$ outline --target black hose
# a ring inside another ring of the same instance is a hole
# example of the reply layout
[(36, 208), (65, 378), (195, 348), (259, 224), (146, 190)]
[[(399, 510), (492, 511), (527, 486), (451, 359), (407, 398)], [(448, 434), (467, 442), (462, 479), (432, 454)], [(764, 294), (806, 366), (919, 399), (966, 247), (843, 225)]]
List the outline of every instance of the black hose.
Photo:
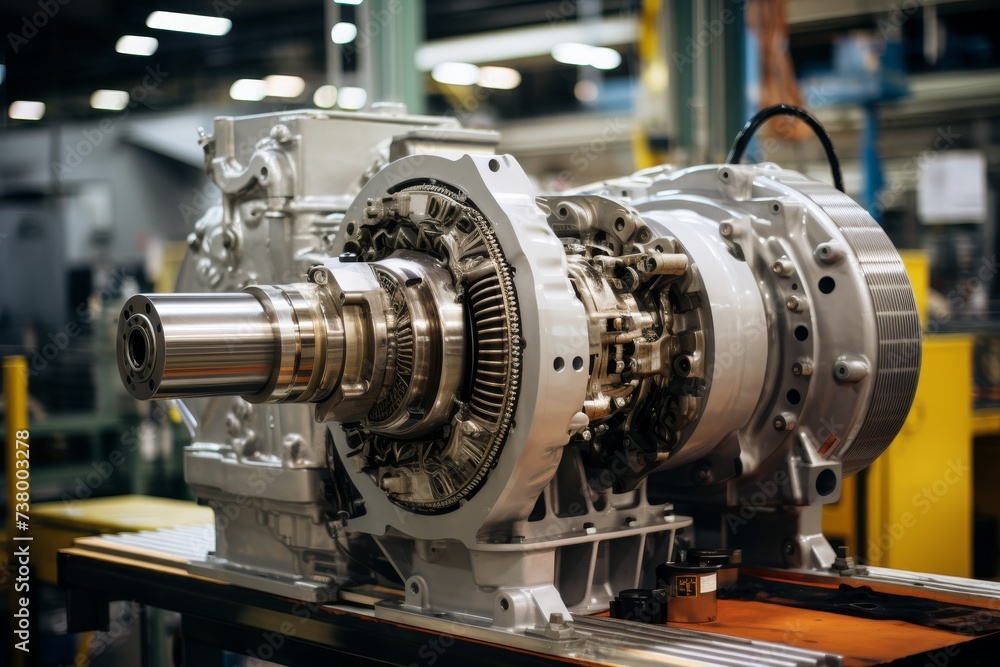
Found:
[(839, 191), (844, 192), (843, 178), (839, 161), (830, 137), (818, 120), (807, 111), (801, 108), (789, 105), (781, 104), (765, 108), (753, 116), (743, 127), (737, 135), (726, 161), (730, 164), (738, 164), (757, 130), (772, 117), (781, 115), (799, 118), (810, 127), (822, 144), (832, 172), (834, 185)]

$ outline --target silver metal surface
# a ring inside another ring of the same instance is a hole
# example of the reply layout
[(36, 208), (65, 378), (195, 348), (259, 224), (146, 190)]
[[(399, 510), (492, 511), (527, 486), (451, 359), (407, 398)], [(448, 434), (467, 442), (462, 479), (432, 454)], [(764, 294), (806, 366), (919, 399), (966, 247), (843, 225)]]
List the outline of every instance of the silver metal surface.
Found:
[[(217, 513), (216, 551), (192, 566), (230, 581), (311, 598), (364, 582), (396, 586), (404, 599), (376, 611), (419, 624), (444, 614), (455, 623), (554, 647), (572, 616), (602, 610), (620, 590), (654, 585), (655, 565), (671, 559), (678, 531), (694, 531), (702, 546), (742, 547), (746, 563), (823, 570), (835, 557), (819, 526), (820, 506), (839, 498), (842, 477), (870, 463), (897, 431), (915, 390), (921, 337), (913, 297), (898, 255), (860, 206), (825, 186), (773, 165), (658, 168), (570, 193), (538, 196), (516, 159), (489, 151), (496, 136), (421, 117), (358, 115), (306, 111), (217, 120), (214, 137), (202, 136), (207, 171), (223, 193), (222, 202), (194, 226), (176, 296), (138, 296), (128, 302), (119, 329), (119, 368), (130, 393), (140, 398), (176, 397), (194, 438), (185, 455), (185, 476), (197, 496)], [(648, 658), (729, 664), (726, 649), (684, 648), (682, 636), (647, 628), (636, 633), (671, 644)], [(736, 528), (725, 518), (749, 496), (762, 509)], [(613, 643), (601, 621), (593, 621), (602, 647)], [(814, 655), (801, 664), (825, 664)]]
[(136, 295), (127, 301), (119, 321), (117, 340), (120, 376), (130, 393), (138, 399), (161, 398), (218, 394), (223, 395), (256, 393), (269, 381), (277, 359), (278, 340), (263, 305), (250, 294), (188, 295)]

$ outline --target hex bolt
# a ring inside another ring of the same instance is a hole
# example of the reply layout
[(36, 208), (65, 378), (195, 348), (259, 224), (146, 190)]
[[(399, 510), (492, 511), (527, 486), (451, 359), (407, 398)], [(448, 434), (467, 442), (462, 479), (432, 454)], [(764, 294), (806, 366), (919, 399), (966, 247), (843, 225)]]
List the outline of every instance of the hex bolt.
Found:
[(293, 137), (293, 136), (289, 128), (283, 124), (277, 124), (271, 128), (270, 137), (279, 143), (288, 143)]
[(794, 428), (796, 421), (796, 416), (789, 412), (783, 412), (776, 416), (773, 421), (774, 429), (780, 431), (786, 431)]
[(795, 267), (793, 263), (787, 258), (782, 258), (775, 261), (772, 265), (772, 270), (776, 275), (784, 277), (789, 277), (794, 273)]
[(330, 276), (328, 270), (324, 267), (314, 267), (310, 274), (310, 278), (313, 283), (322, 286), (328, 284)]
[(844, 248), (839, 244), (831, 241), (819, 244), (814, 251), (814, 256), (819, 263), (828, 265), (837, 263), (843, 259), (846, 255)]
[(706, 463), (702, 463), (695, 468), (694, 473), (694, 478), (697, 484), (706, 484), (712, 482), (712, 468), (710, 464)]
[(786, 307), (793, 312), (801, 313), (807, 311), (807, 303), (805, 299), (796, 295), (791, 295), (786, 300)]
[(191, 250), (196, 251), (200, 250), (201, 242), (201, 236), (194, 232), (192, 232), (187, 235), (186, 240), (187, 244)]
[(796, 376), (809, 376), (813, 374), (814, 367), (812, 361), (809, 359), (800, 359), (793, 363), (792, 368), (792, 374)]
[(727, 222), (722, 222), (719, 227), (719, 232), (721, 236), (728, 239), (733, 237), (735, 233), (735, 228), (731, 223)]
[(841, 382), (855, 383), (861, 381), (869, 375), (870, 369), (868, 362), (863, 358), (855, 356), (850, 356), (842, 355), (835, 363), (833, 367), (833, 372), (835, 379)]

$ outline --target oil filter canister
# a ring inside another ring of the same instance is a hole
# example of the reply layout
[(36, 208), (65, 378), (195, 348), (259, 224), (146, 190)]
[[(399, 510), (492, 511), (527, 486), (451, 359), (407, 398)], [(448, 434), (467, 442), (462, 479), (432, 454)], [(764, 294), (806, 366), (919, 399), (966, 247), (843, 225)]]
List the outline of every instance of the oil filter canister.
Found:
[(713, 621), (717, 618), (717, 594), (719, 565), (709, 565), (681, 563), (666, 563), (657, 567), (658, 585), (667, 590), (667, 618), (668, 622), (701, 623)]

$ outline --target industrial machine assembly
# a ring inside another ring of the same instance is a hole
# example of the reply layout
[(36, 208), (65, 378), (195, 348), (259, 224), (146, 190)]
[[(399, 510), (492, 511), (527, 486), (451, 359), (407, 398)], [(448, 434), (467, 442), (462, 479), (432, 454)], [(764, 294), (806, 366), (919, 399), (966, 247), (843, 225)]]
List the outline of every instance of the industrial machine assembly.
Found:
[[(906, 587), (907, 575), (877, 568), (847, 568), (821, 533), (820, 508), (838, 499), (843, 478), (865, 469), (888, 446), (903, 424), (916, 391), (921, 355), (921, 327), (910, 283), (896, 249), (864, 209), (836, 188), (773, 164), (719, 164), (676, 170), (665, 166), (558, 194), (538, 193), (515, 157), (495, 153), (496, 133), (464, 129), (454, 120), (406, 115), (389, 106), (381, 113), (298, 111), (216, 120), (213, 135), (201, 134), (207, 171), (223, 199), (194, 226), (176, 294), (139, 294), (126, 301), (117, 329), (119, 373), (134, 398), (175, 400), (193, 440), (185, 452), (185, 478), (196, 496), (216, 512), (215, 549), (189, 565), (189, 571), (243, 587), (311, 602), (329, 601), (365, 587), (391, 591), (373, 604), (375, 618), (542, 654), (623, 664), (839, 664), (839, 657), (798, 647), (740, 641), (687, 628), (652, 637), (648, 626), (598, 615), (635, 598), (634, 589), (669, 590), (661, 598), (670, 610), (687, 567), (699, 571), (692, 595), (715, 593), (718, 564), (682, 564), (682, 547), (738, 549), (744, 565), (843, 581), (844, 575)], [(672, 562), (669, 586), (656, 570)]]

